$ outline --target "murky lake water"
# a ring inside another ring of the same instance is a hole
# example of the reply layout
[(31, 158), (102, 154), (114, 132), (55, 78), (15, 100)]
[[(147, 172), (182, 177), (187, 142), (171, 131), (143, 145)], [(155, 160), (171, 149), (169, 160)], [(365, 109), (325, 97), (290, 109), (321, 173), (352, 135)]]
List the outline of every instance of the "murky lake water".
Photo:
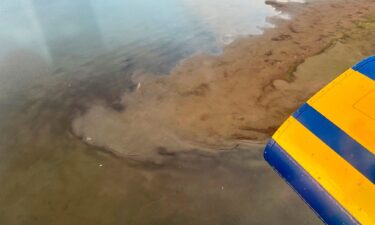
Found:
[(291, 190), (262, 160), (262, 146), (245, 145), (236, 147), (233, 151), (211, 155), (196, 151), (167, 156), (166, 163), (160, 165), (148, 162), (138, 162), (131, 159), (119, 158), (107, 152), (85, 144), (71, 133), (71, 119), (93, 101), (101, 99), (114, 109), (122, 110), (122, 106), (118, 104), (120, 94), (135, 88), (129, 76), (140, 70), (157, 74), (165, 73), (175, 66), (180, 60), (199, 52), (219, 54), (224, 46), (240, 36), (262, 33), (259, 27), (270, 27), (265, 18), (279, 14), (270, 6), (266, 5), (262, 0), (162, 0), (158, 1), (144, 0), (74, 0), (2, 0), (0, 6), (0, 224), (14, 225), (35, 224), (216, 224), (315, 224), (320, 222)]

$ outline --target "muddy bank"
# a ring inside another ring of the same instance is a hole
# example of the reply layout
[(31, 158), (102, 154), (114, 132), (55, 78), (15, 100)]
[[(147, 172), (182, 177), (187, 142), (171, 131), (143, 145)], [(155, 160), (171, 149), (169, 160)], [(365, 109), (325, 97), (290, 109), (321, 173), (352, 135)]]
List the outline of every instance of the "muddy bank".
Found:
[(273, 5), (282, 11), (292, 15), (292, 20), (269, 18), (278, 28), (265, 30), (263, 35), (244, 38), (236, 41), (225, 49), (221, 56), (197, 55), (181, 62), (171, 73), (161, 77), (139, 73), (133, 75), (133, 82), (137, 84), (135, 90), (124, 94), (121, 101), (124, 110), (114, 110), (99, 101), (91, 106), (87, 112), (77, 117), (73, 122), (73, 129), (76, 135), (82, 138), (85, 142), (108, 149), (118, 155), (144, 159), (158, 159), (164, 155), (194, 149), (201, 149), (212, 151), (231, 149), (239, 142), (248, 141), (264, 142), (287, 117), (290, 113), (315, 92), (362, 57), (373, 54), (375, 47), (372, 41), (374, 37), (374, 19), (370, 17), (375, 13), (375, 2), (367, 0), (312, 1), (305, 4), (295, 3), (278, 3)]

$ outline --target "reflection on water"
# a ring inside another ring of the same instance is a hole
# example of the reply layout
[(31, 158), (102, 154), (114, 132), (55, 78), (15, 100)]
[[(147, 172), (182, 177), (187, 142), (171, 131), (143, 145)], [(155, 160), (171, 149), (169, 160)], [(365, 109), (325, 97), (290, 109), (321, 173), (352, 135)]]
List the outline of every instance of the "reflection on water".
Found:
[(209, 0), (205, 1), (191, 0), (130, 0), (124, 1), (74, 0), (6, 0), (0, 2), (0, 187), (0, 224), (218, 224), (297, 224), (318, 223), (314, 216), (262, 160), (261, 153), (262, 146), (238, 146), (230, 152), (213, 155), (206, 155), (198, 151), (187, 152), (179, 155), (166, 155), (166, 163), (161, 165), (118, 158), (102, 150), (85, 144), (70, 133), (72, 116), (84, 111), (91, 102), (100, 99), (118, 111), (127, 109), (118, 104), (120, 94), (135, 89), (129, 77), (138, 70), (160, 73), (168, 71), (180, 60), (197, 52), (218, 53), (223, 45), (240, 36), (259, 33), (258, 27), (271, 26), (266, 24), (266, 17), (277, 14), (274, 9), (257, 0)]
[(18, 49), (27, 49), (41, 55), (48, 61), (53, 61), (58, 66), (75, 64), (121, 47), (129, 51), (139, 51), (145, 48), (160, 54), (167, 54), (171, 51), (180, 51), (180, 58), (199, 51), (216, 53), (224, 43), (228, 43), (237, 36), (261, 32), (258, 28), (266, 26), (265, 18), (276, 13), (271, 7), (267, 7), (260, 1), (248, 1), (240, 0), (232, 1), (222, 0), (216, 1), (176, 0), (168, 0), (154, 1), (148, 0), (110, 1), (88, 0), (71, 1), (67, 0), (50, 1), (38, 0), (25, 0), (13, 1), (7, 0), (1, 2), (0, 27), (0, 40), (2, 44), (0, 57)]

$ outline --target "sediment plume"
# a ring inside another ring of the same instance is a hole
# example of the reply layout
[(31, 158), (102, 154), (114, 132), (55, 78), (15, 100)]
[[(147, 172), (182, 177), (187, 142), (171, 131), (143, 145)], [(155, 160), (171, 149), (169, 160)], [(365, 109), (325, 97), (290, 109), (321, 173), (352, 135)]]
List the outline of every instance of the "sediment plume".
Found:
[(370, 40), (374, 32), (374, 26), (363, 27), (368, 23), (374, 23), (371, 17), (375, 12), (375, 2), (367, 0), (339, 0), (335, 1), (315, 1), (304, 3), (281, 3), (273, 4), (276, 8), (291, 15), (292, 19), (270, 18), (277, 28), (265, 29), (263, 34), (237, 40), (225, 48), (223, 54), (218, 56), (200, 54), (184, 60), (169, 73), (163, 76), (156, 76), (145, 74), (134, 74), (133, 80), (137, 85), (135, 91), (125, 93), (122, 98), (123, 111), (115, 111), (99, 101), (91, 106), (86, 113), (75, 118), (72, 125), (75, 134), (88, 143), (105, 148), (121, 156), (143, 159), (162, 159), (163, 155), (196, 149), (213, 152), (231, 149), (239, 142), (248, 141), (261, 143), (268, 139), (281, 123), (302, 103), (323, 86), (358, 60), (374, 52), (375, 48)]

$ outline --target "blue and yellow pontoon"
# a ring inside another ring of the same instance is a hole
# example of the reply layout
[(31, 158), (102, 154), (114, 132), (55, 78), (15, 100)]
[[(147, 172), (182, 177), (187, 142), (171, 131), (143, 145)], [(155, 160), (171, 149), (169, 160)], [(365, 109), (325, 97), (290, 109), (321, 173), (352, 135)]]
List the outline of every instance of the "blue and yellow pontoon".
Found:
[(326, 224), (375, 224), (375, 55), (361, 62), (345, 72), (320, 91), (295, 112), (277, 131), (267, 145), (264, 154), (266, 160), (295, 190), (320, 217)]

